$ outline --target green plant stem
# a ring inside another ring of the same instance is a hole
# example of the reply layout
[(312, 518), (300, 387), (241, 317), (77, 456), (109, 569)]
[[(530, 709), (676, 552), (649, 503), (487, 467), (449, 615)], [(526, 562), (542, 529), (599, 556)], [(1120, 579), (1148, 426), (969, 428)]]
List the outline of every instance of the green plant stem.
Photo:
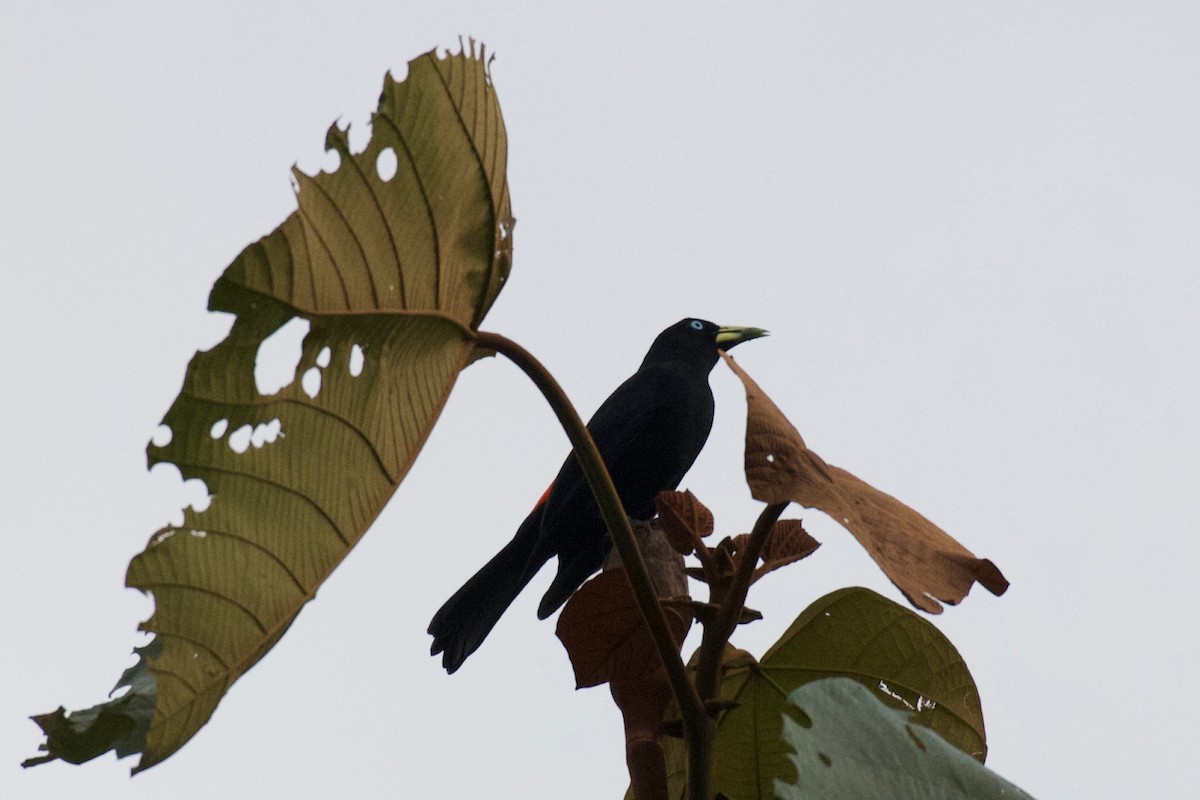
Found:
[[(476, 333), (476, 348), (501, 353), (513, 362), (533, 381), (551, 406), (568, 436), (586, 479), (596, 499), (600, 511), (624, 566), (636, 600), (665, 666), (674, 697), (681, 710), (689, 754), (689, 795), (708, 800), (707, 787), (711, 760), (712, 721), (708, 716), (697, 692), (687, 675), (656, 592), (639, 552), (630, 524), (615, 488), (590, 433), (558, 383), (542, 364), (520, 345), (498, 334), (480, 331)], [(693, 787), (705, 793), (701, 796), (691, 792)]]
[(788, 502), (768, 505), (760, 514), (749, 538), (725, 597), (720, 599), (720, 607), (713, 625), (705, 626), (697, 660), (696, 679), (696, 689), (702, 701), (706, 703), (715, 699), (718, 692), (721, 657), (726, 643), (732, 635), (740, 619), (755, 569), (773, 526), (786, 508)]

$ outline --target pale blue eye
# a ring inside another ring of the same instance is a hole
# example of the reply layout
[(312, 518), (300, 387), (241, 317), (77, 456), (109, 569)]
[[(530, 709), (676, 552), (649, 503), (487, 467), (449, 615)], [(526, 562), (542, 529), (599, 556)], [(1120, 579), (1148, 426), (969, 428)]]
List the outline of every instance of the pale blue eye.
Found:
[(699, 331), (703, 329), (703, 324), (698, 320), (692, 320), (690, 323), (690, 327), (695, 330)]

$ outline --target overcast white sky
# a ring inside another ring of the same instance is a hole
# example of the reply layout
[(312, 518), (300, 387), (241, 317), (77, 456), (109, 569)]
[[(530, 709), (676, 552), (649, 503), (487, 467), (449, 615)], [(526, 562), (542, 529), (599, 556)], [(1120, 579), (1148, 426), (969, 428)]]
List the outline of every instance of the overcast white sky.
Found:
[[(541, 355), (586, 415), (635, 367), (655, 333), (686, 314), (771, 329), (772, 337), (738, 349), (742, 363), (824, 457), (911, 504), (1004, 571), (1013, 587), (999, 600), (979, 589), (935, 621), (964, 654), (982, 694), (994, 770), (1041, 798), (1182, 797), (1195, 793), (1197, 553), (1194, 499), (1200, 480), (1200, 262), (1200, 15), (1193, 3), (957, 2), (908, 3), (337, 3), (23, 3), (6, 8), (0, 28), (0, 270), (0, 415), (8, 429), (0, 465), (0, 518), (7, 569), (0, 585), (0, 796), (11, 798), (619, 797), (625, 785), (620, 719), (604, 689), (577, 692), (552, 626), (534, 617), (547, 569), (460, 672), (448, 678), (428, 653), (427, 621), (443, 600), (510, 536), (567, 451), (548, 409), (515, 367), (492, 359), (465, 371), (423, 455), (387, 510), (271, 654), (232, 688), (206, 729), (170, 760), (131, 780), (132, 759), (19, 769), (41, 740), (28, 714), (98, 703), (128, 664), (151, 602), (122, 585), (126, 563), (185, 498), (171, 468), (146, 473), (143, 447), (179, 389), (187, 360), (226, 330), (204, 310), (209, 286), (244, 246), (272, 229), (294, 208), (288, 167), (321, 168), (326, 127), (340, 117), (363, 143), (385, 71), (470, 34), (499, 54), (492, 70), (508, 126), (516, 246), (513, 276), (486, 322)], [(815, 512), (794, 512), (825, 545), (814, 557), (762, 581), (750, 601), (767, 619), (740, 631), (734, 643), (760, 654), (813, 598), (854, 583), (902, 599), (847, 533)], [(723, 533), (747, 531), (758, 511), (741, 478), (742, 388), (723, 366), (713, 372), (719, 417), (707, 449), (684, 483), (713, 509)]]

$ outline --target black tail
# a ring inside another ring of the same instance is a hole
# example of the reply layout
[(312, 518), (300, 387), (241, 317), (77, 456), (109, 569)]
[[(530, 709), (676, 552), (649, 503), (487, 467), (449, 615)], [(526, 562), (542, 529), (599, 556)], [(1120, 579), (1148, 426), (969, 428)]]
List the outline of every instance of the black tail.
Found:
[(544, 507), (542, 503), (525, 519), (510, 542), (472, 577), (445, 603), (432, 619), (428, 631), (434, 638), (430, 654), (443, 653), (443, 665), (448, 673), (454, 673), (481, 644), (507, 609), (542, 565), (529, 563), (538, 542)]
[(560, 554), (558, 570), (551, 584), (540, 602), (537, 614), (539, 619), (544, 620), (564, 605), (577, 590), (594, 574), (603, 566), (607, 548), (591, 553), (583, 553), (571, 561), (565, 562)]

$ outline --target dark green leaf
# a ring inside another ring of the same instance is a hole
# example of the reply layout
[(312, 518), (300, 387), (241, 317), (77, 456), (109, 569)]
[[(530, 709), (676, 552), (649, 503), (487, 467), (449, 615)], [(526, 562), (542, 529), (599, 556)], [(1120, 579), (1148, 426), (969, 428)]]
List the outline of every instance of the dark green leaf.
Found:
[(155, 679), (148, 665), (148, 659), (157, 657), (162, 650), (156, 639), (144, 647), (135, 649), (138, 659), (135, 665), (124, 672), (111, 693), (116, 694), (127, 687), (128, 691), (116, 698), (93, 707), (67, 714), (62, 707), (51, 713), (32, 717), (48, 738), (41, 748), (47, 755), (26, 760), (21, 766), (29, 767), (57, 759), (80, 765), (112, 749), (121, 757), (141, 751), (154, 712), (155, 702)]

